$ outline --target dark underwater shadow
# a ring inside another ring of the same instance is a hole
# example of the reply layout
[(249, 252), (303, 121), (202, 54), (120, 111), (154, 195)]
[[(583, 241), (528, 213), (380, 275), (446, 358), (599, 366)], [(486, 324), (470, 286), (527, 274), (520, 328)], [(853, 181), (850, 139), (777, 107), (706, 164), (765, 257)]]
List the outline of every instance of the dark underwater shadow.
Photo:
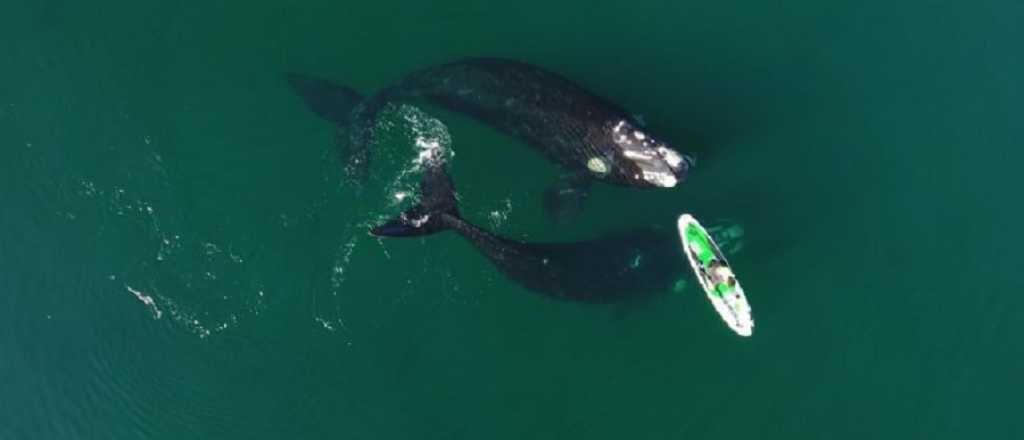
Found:
[[(661, 72), (653, 70), (650, 75), (673, 75), (673, 82), (686, 86), (659, 88), (639, 84), (623, 69), (605, 66), (596, 79), (588, 79), (574, 68), (535, 62), (639, 114), (653, 128), (684, 151), (692, 151), (714, 164), (717, 160), (743, 156), (746, 150), (760, 147), (748, 141), (777, 126), (791, 125), (793, 116), (780, 113), (777, 109), (790, 91), (796, 90), (785, 72), (771, 72), (755, 77), (742, 68), (720, 71), (689, 69)], [(573, 243), (515, 243), (528, 246), (538, 255), (557, 256), (561, 281), (589, 294), (574, 299), (589, 302), (603, 302), (646, 297), (639, 292), (667, 291), (685, 266), (672, 231), (655, 236), (649, 231), (634, 231)], [(687, 205), (704, 207), (716, 216), (740, 219), (747, 229), (747, 246), (766, 258), (782, 253), (796, 242), (805, 225), (799, 207), (777, 187), (768, 186), (772, 172), (767, 165), (752, 169), (752, 175), (736, 179), (727, 169), (687, 182), (688, 186), (707, 185), (709, 191), (697, 192)], [(648, 253), (661, 256), (651, 261), (674, 261), (672, 271), (653, 263), (650, 269), (641, 265), (631, 269), (638, 273), (616, 272), (618, 267), (629, 267), (629, 258)], [(541, 290), (530, 285), (545, 282), (506, 264), (505, 273), (533, 290)], [(657, 66), (663, 64), (653, 52), (637, 51), (630, 54), (633, 64)], [(598, 62), (584, 53), (575, 53), (567, 62), (577, 66)], [(639, 89), (639, 93), (626, 99), (617, 99), (630, 93), (630, 89)], [(615, 269), (607, 265), (609, 259), (619, 265)], [(617, 76), (631, 79), (626, 86)], [(395, 79), (407, 72), (395, 72)], [(607, 87), (609, 77), (614, 86)], [(712, 183), (716, 179), (728, 184)], [(455, 56), (437, 63), (459, 58)]]

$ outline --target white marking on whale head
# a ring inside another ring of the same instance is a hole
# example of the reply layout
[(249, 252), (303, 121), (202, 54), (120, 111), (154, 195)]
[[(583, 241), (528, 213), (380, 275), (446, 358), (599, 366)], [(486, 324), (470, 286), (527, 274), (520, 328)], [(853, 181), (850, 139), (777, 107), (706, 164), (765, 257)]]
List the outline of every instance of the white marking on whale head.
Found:
[(623, 151), (623, 155), (627, 158), (633, 160), (642, 160), (647, 161), (655, 159), (657, 156), (651, 151), (632, 149), (634, 150), (627, 150)]
[(660, 171), (645, 171), (643, 173), (644, 180), (657, 186), (662, 187), (673, 187), (677, 184), (678, 180), (674, 174), (670, 172)]
[(636, 127), (627, 120), (617, 120), (611, 127), (611, 138), (621, 153), (622, 157), (629, 160), (638, 169), (639, 173), (632, 173), (635, 180), (642, 180), (648, 184), (660, 187), (672, 187), (676, 185), (688, 169), (692, 161)]
[(683, 157), (677, 152), (665, 146), (659, 146), (656, 150), (667, 163), (673, 168), (677, 168), (681, 165), (683, 161)]
[(586, 164), (588, 169), (593, 172), (600, 175), (606, 174), (610, 171), (608, 166), (606, 162), (603, 158), (594, 156), (589, 159)]

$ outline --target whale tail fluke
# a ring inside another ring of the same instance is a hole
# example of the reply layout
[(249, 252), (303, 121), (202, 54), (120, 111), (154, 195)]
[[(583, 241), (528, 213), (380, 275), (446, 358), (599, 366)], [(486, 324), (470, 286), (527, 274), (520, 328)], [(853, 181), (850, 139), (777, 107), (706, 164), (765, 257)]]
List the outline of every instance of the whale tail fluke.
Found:
[(298, 73), (286, 73), (285, 79), (296, 94), (301, 97), (309, 110), (324, 119), (334, 124), (337, 130), (337, 147), (344, 170), (350, 181), (357, 186), (365, 182), (369, 173), (369, 145), (372, 135), (372, 123), (382, 105), (380, 99), (369, 99), (352, 88), (315, 76)]
[(461, 219), (457, 206), (457, 201), (452, 180), (444, 168), (443, 163), (438, 160), (431, 160), (426, 166), (420, 183), (421, 199), (420, 203), (403, 212), (399, 216), (371, 229), (370, 234), (375, 236), (386, 237), (413, 237), (429, 235), (454, 227)]
[(353, 111), (363, 100), (363, 96), (352, 88), (334, 83), (328, 80), (309, 75), (294, 72), (285, 74), (286, 80), (296, 94), (300, 96), (310, 111), (340, 127), (346, 127), (351, 124)]

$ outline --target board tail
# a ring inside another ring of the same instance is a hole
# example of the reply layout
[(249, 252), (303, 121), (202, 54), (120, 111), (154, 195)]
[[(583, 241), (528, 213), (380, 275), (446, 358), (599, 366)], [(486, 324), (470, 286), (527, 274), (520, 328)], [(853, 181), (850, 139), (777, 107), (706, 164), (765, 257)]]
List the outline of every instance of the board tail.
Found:
[(386, 237), (413, 237), (429, 235), (449, 229), (460, 219), (453, 183), (440, 160), (429, 160), (420, 183), (421, 199), (420, 203), (403, 212), (399, 216), (371, 229), (370, 234), (375, 236)]

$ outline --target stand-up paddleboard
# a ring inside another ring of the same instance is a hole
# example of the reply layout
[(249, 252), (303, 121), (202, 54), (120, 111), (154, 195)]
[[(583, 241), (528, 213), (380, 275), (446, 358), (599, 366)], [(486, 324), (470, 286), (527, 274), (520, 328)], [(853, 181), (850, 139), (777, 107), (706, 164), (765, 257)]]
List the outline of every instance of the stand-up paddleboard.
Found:
[(740, 285), (727, 261), (717, 245), (708, 233), (692, 215), (684, 214), (678, 218), (678, 229), (685, 253), (693, 270), (712, 305), (729, 327), (742, 336), (751, 336), (754, 324), (751, 314), (751, 309)]

